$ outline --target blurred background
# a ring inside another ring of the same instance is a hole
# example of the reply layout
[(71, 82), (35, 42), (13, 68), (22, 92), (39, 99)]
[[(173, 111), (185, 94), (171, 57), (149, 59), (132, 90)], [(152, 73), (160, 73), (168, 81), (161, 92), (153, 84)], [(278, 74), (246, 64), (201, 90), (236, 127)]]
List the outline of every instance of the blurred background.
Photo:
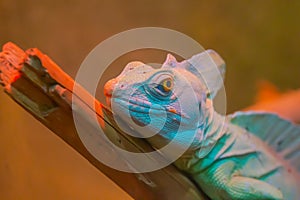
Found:
[[(193, 38), (206, 48), (213, 48), (223, 57), (227, 64), (227, 70), (225, 83), (227, 98), (227, 112), (231, 113), (250, 105), (254, 102), (257, 82), (261, 80), (267, 80), (273, 83), (281, 90), (295, 89), (300, 87), (300, 57), (298, 51), (300, 44), (300, 1), (260, 0), (244, 1), (221, 0), (211, 1), (145, 0), (141, 1), (99, 0), (55, 0), (49, 1), (21, 0), (0, 0), (0, 46), (11, 40), (24, 49), (36, 47), (47, 54), (69, 74), (74, 77), (82, 61), (95, 46), (106, 38), (125, 30), (138, 27), (151, 26), (170, 28), (181, 32)], [(0, 199), (131, 199), (128, 195), (91, 165), (76, 152), (22, 109), (1, 91), (0, 96)], [(112, 73), (107, 73), (106, 80), (116, 75), (123, 65)]]

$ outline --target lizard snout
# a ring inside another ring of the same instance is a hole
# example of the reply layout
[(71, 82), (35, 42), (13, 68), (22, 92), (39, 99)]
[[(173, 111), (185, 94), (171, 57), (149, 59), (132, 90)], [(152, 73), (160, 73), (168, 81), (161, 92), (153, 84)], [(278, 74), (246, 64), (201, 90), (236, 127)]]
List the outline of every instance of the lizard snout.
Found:
[(116, 82), (118, 82), (116, 78), (112, 79), (107, 82), (106, 83), (104, 86), (104, 94), (106, 97), (106, 102), (109, 107), (111, 104), (111, 100), (112, 94), (116, 84), (118, 83)]
[(112, 79), (107, 82), (106, 83), (104, 86), (104, 95), (108, 97), (111, 97), (113, 92), (113, 90), (115, 86), (117, 83), (117, 81), (115, 77), (114, 79)]

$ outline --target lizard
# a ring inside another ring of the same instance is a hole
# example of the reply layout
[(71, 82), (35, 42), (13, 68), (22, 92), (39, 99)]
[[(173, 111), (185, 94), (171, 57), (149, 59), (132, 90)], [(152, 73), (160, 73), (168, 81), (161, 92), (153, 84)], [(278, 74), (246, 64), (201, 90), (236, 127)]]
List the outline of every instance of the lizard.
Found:
[[(115, 117), (127, 123), (132, 127), (139, 126), (144, 128), (143, 135), (158, 133), (152, 137), (146, 138), (153, 147), (158, 149), (172, 141), (176, 143), (179, 148), (183, 147), (187, 149), (174, 163), (176, 167), (183, 171), (212, 199), (221, 200), (255, 199), (260, 200), (296, 200), (300, 199), (300, 192), (299, 188), (300, 182), (300, 126), (299, 126), (272, 113), (253, 111), (240, 111), (226, 116), (218, 113), (214, 110), (213, 100), (223, 84), (223, 79), (225, 72), (225, 61), (213, 50), (207, 50), (180, 62), (170, 53), (161, 67), (157, 69), (138, 61), (130, 62), (118, 76), (108, 81), (104, 87), (104, 92), (107, 102)], [(188, 143), (187, 138), (194, 134), (192, 142)], [(161, 120), (165, 120), (163, 126), (158, 129)], [(218, 73), (212, 68), (216, 67)], [(179, 126), (183, 127), (179, 131)]]

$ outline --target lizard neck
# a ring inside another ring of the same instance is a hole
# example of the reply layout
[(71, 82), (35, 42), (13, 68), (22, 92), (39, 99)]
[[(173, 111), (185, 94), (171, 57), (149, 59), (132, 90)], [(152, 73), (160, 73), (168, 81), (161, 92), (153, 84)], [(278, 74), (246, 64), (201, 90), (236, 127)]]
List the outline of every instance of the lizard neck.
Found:
[[(214, 111), (213, 106), (208, 106), (206, 114), (204, 123), (198, 127), (199, 131), (198, 131), (201, 136), (201, 141), (197, 147), (192, 149), (188, 151), (179, 159), (175, 163), (176, 166), (183, 170), (190, 171), (193, 166), (197, 165), (198, 170), (201, 168), (206, 168), (205, 166), (209, 165), (217, 160), (218, 156), (213, 149), (216, 149), (223, 145), (223, 144), (229, 135), (228, 126), (227, 127), (226, 117), (221, 115)], [(215, 153), (216, 155), (211, 155)]]
[(201, 141), (200, 146), (196, 149), (197, 157), (201, 159), (202, 158), (206, 157), (207, 155), (224, 135), (227, 131), (226, 121), (226, 117), (219, 114), (220, 113), (215, 112), (212, 106), (211, 106), (208, 111), (207, 118), (206, 116), (206, 121), (203, 133), (203, 137)]

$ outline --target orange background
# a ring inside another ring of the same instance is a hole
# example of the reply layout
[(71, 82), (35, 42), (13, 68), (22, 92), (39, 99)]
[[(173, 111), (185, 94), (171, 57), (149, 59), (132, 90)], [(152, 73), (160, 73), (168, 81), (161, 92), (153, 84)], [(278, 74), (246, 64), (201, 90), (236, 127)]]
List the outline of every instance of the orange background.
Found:
[[(58, 0), (47, 1), (27, 0), (22, 1), (0, 0), (0, 46), (9, 41), (14, 42), (23, 48), (37, 47), (47, 54), (61, 66), (66, 72), (75, 78), (76, 71), (89, 51), (100, 42), (112, 35), (131, 28), (146, 26), (156, 26), (174, 29), (182, 32), (192, 37), (206, 48), (213, 48), (222, 55), (227, 63), (226, 86), (229, 113), (252, 104), (255, 93), (255, 82), (260, 79), (266, 79), (283, 89), (300, 87), (300, 59), (298, 50), (300, 45), (300, 1), (292, 1), (269, 0), (263, 1), (256, 0), (252, 1), (187, 1), (167, 0), (163, 1), (149, 0), (140, 1), (104, 0), (100, 1)], [(5, 94), (0, 91), (0, 199), (131, 199), (128, 195), (98, 171), (77, 153), (18, 106)], [(108, 79), (117, 74), (107, 74), (105, 78)]]

